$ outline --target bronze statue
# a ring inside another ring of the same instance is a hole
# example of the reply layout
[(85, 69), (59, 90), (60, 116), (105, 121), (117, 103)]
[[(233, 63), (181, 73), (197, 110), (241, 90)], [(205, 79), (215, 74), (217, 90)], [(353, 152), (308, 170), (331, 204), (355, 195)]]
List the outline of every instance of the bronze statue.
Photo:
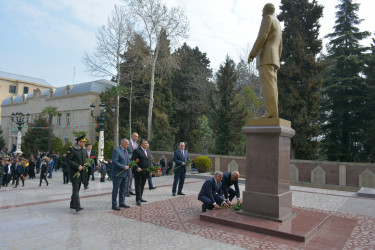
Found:
[(280, 23), (275, 14), (275, 8), (273, 4), (269, 3), (263, 7), (263, 17), (257, 39), (256, 40), (251, 51), (248, 59), (248, 63), (252, 62), (255, 57), (257, 57), (256, 66), (259, 72), (259, 75), (262, 86), (262, 91), (266, 113), (261, 117), (270, 118), (278, 118), (278, 100), (277, 77), (277, 71), (280, 67), (280, 58), (282, 50), (282, 33)]

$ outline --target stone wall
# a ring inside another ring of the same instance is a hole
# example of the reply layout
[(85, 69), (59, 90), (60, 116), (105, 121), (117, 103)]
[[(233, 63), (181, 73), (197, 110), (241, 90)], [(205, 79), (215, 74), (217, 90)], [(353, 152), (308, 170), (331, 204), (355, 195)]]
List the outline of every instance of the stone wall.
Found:
[[(366, 187), (375, 188), (375, 163), (357, 163), (337, 162), (321, 161), (295, 160), (291, 159), (290, 166), (290, 178), (291, 184), (302, 183), (310, 183), (318, 185), (331, 185), (347, 187)], [(242, 176), (245, 172), (246, 157), (214, 155), (205, 155), (211, 159), (213, 164), (211, 171), (212, 172), (219, 170), (223, 172), (238, 170)], [(167, 163), (173, 160), (173, 152), (152, 151), (152, 155), (155, 160), (158, 161), (163, 157), (165, 158)], [(200, 154), (189, 154), (190, 160), (202, 155)]]

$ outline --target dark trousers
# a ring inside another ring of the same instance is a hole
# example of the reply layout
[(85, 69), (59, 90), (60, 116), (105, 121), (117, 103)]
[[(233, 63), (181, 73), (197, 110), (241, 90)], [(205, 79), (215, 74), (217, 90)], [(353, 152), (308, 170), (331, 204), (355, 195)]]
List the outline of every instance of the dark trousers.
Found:
[(178, 172), (176, 173), (175, 171), (174, 176), (174, 180), (173, 184), (172, 193), (176, 193), (177, 183), (178, 185), (178, 193), (181, 193), (182, 191), (185, 179), (185, 172)]
[(12, 185), (15, 184), (17, 178), (17, 174), (16, 173), (12, 173)]
[(152, 175), (149, 175), (148, 178), (148, 182), (149, 188), (153, 188), (152, 177)]
[(65, 184), (69, 183), (69, 172), (63, 172), (63, 183)]
[[(198, 197), (198, 200), (202, 201), (204, 207), (205, 205), (206, 209), (213, 209), (214, 207), (212, 201), (206, 195), (202, 195)], [(213, 197), (216, 203), (220, 206), (225, 200), (223, 196), (218, 194), (214, 194)]]
[(46, 176), (47, 178), (47, 175), (42, 173), (40, 175), (40, 185), (39, 185), (40, 187), (42, 183), (42, 179), (43, 181), (44, 179), (48, 187), (48, 182)]
[(82, 171), (81, 170), (82, 180), (83, 178), (82, 182), (85, 188), (88, 187), (89, 183), (90, 176), (91, 170), (90, 166), (88, 169), (88, 172)]
[(140, 171), (142, 172), (138, 172), (134, 173), (135, 186), (136, 196), (136, 201), (140, 201), (142, 198), (143, 193), (145, 184), (147, 179), (147, 176), (150, 174), (146, 171)]
[(81, 181), (75, 181), (73, 182), (72, 183), (72, 193), (70, 205), (71, 208), (79, 208), (81, 207), (80, 202), (79, 193), (81, 185)]
[(114, 177), (113, 180), (112, 200), (112, 207), (118, 206), (117, 205), (117, 196), (119, 193), (119, 203), (120, 205), (124, 205), (125, 203), (125, 196), (127, 188), (128, 182), (128, 178), (127, 176), (125, 177)]
[(24, 176), (22, 175), (17, 175), (16, 184), (16, 188), (19, 184), (19, 179), (23, 180), (22, 181), (23, 187), (24, 185)]
[(130, 193), (132, 190), (132, 188), (133, 174), (131, 169), (129, 172), (128, 170), (128, 182), (127, 191), (126, 191), (129, 195), (129, 191)]
[(232, 188), (228, 188), (228, 196), (230, 197), (228, 197), (231, 202), (232, 200), (236, 195), (236, 191)]

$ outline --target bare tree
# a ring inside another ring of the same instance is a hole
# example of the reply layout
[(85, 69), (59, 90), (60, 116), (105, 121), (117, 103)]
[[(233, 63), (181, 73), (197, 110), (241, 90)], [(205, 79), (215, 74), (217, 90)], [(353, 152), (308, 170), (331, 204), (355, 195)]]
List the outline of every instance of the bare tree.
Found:
[[(96, 51), (91, 55), (86, 53), (82, 60), (88, 71), (97, 76), (109, 76), (116, 80), (118, 88), (120, 86), (120, 82), (122, 78), (121, 71), (121, 67), (124, 61), (123, 55), (127, 47), (127, 40), (130, 35), (129, 23), (124, 8), (120, 6), (115, 6), (109, 18), (108, 17), (107, 25), (99, 28), (96, 36), (97, 42)], [(115, 118), (114, 125), (115, 123), (113, 134), (114, 145), (119, 144), (119, 101), (120, 97), (118, 94), (115, 102), (116, 106)]]
[(152, 53), (146, 60), (151, 67), (150, 97), (148, 112), (148, 121), (147, 125), (148, 133), (148, 140), (152, 140), (152, 115), (154, 99), (154, 92), (155, 84), (154, 80), (157, 61), (160, 48), (160, 39), (164, 31), (167, 38), (173, 43), (178, 42), (180, 38), (187, 38), (189, 23), (184, 10), (180, 8), (174, 8), (168, 9), (166, 5), (160, 0), (123, 0), (126, 5), (133, 22), (133, 27), (136, 32), (145, 38)]

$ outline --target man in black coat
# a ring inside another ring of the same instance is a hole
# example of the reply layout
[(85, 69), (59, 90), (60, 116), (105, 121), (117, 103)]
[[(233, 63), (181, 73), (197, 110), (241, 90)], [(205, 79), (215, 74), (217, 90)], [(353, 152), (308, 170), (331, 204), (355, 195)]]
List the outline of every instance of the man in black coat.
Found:
[[(224, 173), (222, 181), (222, 188), (226, 203), (230, 206), (232, 205), (231, 201), (236, 195), (237, 201), (240, 201), (240, 192), (238, 184), (238, 179), (240, 175), (238, 171), (232, 171), (234, 172), (230, 172)], [(235, 190), (230, 186), (234, 185)]]
[(67, 162), (66, 154), (63, 154), (62, 160), (63, 174), (63, 184), (68, 184), (69, 182), (69, 166)]
[(207, 179), (206, 180), (203, 185), (198, 196), (198, 200), (202, 201), (203, 203), (202, 208), (202, 212), (206, 212), (207, 209), (211, 210), (214, 208), (219, 208), (223, 205), (227, 207), (230, 206), (225, 202), (221, 185), (221, 182), (223, 178), (223, 174), (221, 171), (217, 171), (214, 173), (214, 177)]
[(133, 169), (132, 169), (135, 182), (136, 199), (136, 203), (139, 207), (141, 204), (141, 202), (148, 202), (142, 198), (145, 184), (149, 174), (148, 169), (151, 165), (150, 152), (148, 149), (149, 145), (147, 140), (144, 139), (140, 141), (140, 147), (139, 147), (135, 150), (133, 152), (131, 159), (137, 161), (137, 167), (133, 167)]
[[(67, 155), (67, 161), (70, 167), (70, 179), (72, 183), (72, 193), (70, 205), (70, 208), (74, 209), (78, 212), (83, 209), (80, 204), (79, 193), (83, 177), (82, 171), (86, 161), (88, 157), (87, 151), (84, 144), (88, 141), (85, 139), (85, 135), (76, 138), (76, 143), (68, 150)], [(74, 176), (79, 170), (79, 176)]]

